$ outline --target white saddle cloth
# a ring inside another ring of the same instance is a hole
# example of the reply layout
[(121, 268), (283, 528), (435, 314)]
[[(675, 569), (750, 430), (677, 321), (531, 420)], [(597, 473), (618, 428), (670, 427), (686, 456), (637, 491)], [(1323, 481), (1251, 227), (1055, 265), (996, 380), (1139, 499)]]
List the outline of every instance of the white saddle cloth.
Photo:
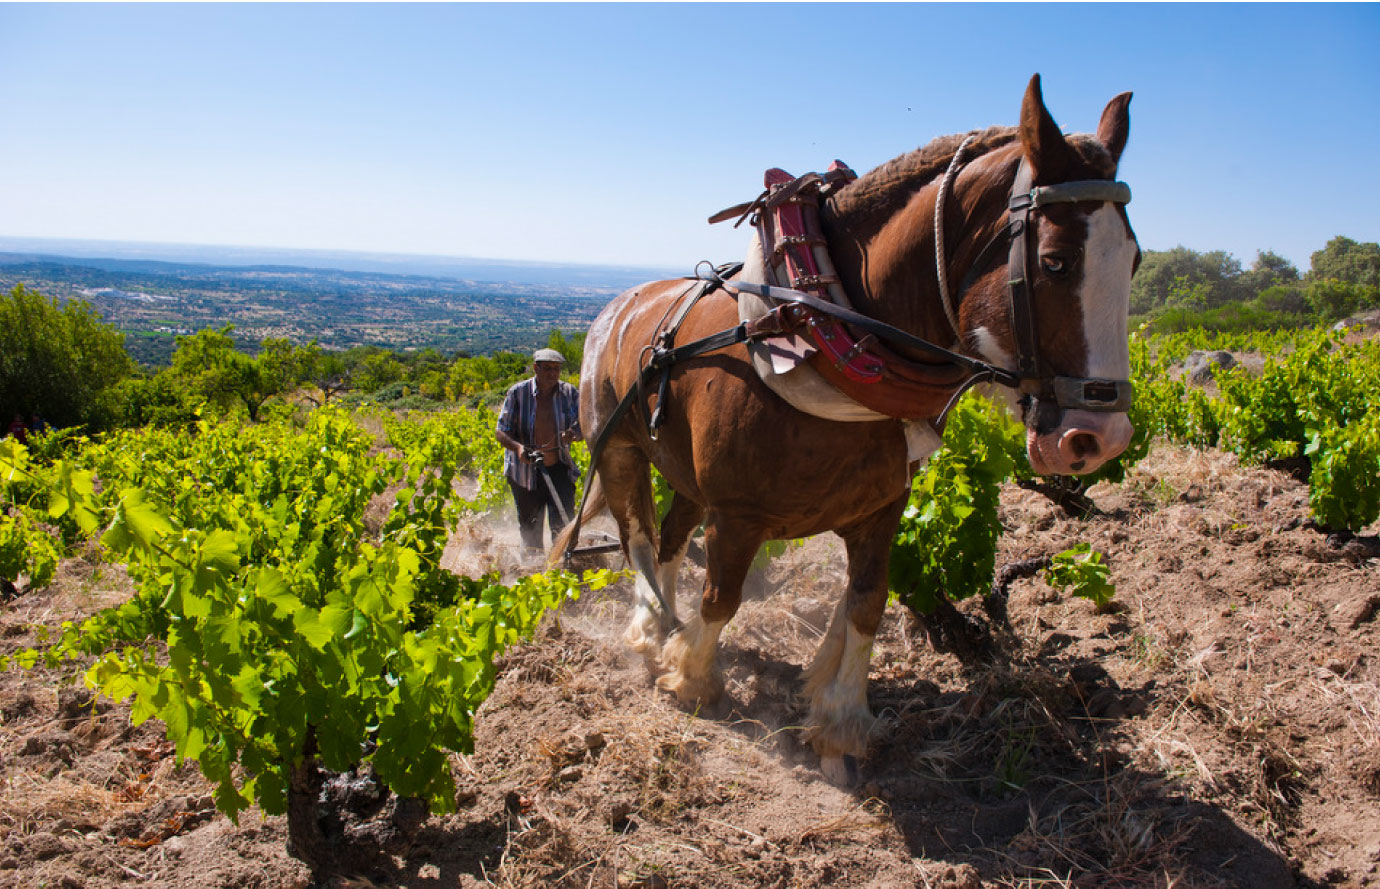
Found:
[[(795, 408), (811, 415), (840, 422), (868, 422), (891, 419), (856, 402), (831, 384), (806, 361), (815, 348), (796, 335), (786, 343), (753, 341), (747, 345), (754, 368), (765, 384)], [(942, 444), (941, 440), (929, 423), (921, 420), (902, 420), (909, 460), (923, 462)], [(755, 236), (739, 278), (754, 283), (766, 283), (765, 265), (759, 240)], [(774, 307), (763, 297), (740, 291), (737, 298), (740, 322), (763, 316)]]

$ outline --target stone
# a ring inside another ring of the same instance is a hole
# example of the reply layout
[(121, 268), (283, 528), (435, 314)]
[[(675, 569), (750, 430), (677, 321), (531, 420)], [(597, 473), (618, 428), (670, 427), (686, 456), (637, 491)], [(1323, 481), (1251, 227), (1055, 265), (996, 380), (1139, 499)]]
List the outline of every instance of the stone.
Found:
[(1199, 350), (1191, 353), (1184, 361), (1184, 370), (1189, 382), (1200, 386), (1205, 385), (1214, 379), (1217, 368), (1231, 368), (1237, 364), (1236, 360), (1231, 353), (1224, 351), (1207, 351)]

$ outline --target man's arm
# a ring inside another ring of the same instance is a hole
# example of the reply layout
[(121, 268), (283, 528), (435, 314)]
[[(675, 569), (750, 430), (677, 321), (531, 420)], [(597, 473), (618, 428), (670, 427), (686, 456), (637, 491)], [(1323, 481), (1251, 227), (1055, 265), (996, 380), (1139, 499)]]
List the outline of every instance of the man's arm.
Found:
[(495, 431), (496, 438), (505, 449), (509, 450), (522, 455), (523, 451), (523, 446), (500, 428)]
[(579, 419), (579, 390), (571, 385), (567, 392), (567, 412), (569, 421), (565, 429), (561, 430), (561, 442), (568, 445), (572, 441), (584, 439)]
[(532, 457), (529, 453), (530, 449), (511, 435), (509, 429), (515, 430), (514, 416), (517, 410), (517, 392), (515, 386), (507, 394), (497, 422), (495, 433), (496, 438), (504, 448), (515, 453), (520, 459), (532, 461)]

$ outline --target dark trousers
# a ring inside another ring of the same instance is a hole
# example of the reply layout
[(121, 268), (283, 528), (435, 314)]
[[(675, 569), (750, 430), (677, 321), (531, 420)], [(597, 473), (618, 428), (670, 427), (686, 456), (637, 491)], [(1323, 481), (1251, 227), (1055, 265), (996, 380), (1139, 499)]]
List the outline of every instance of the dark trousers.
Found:
[(567, 516), (573, 516), (575, 487), (573, 478), (568, 468), (561, 463), (546, 469), (536, 468), (535, 489), (528, 490), (508, 479), (517, 510), (519, 526), (523, 545), (529, 548), (543, 549), (543, 536), (542, 519), (545, 512), (553, 541), (565, 525), (556, 502), (552, 499), (550, 490), (541, 476), (545, 472), (552, 481)]

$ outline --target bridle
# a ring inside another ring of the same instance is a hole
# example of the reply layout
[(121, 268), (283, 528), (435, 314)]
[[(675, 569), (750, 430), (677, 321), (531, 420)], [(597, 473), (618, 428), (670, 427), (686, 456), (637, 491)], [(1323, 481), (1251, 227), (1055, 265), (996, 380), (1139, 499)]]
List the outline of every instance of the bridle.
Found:
[[(1036, 251), (1028, 249), (1032, 235), (1031, 214), (1056, 203), (1109, 202), (1124, 206), (1131, 201), (1131, 191), (1127, 183), (1111, 180), (1077, 180), (1033, 188), (1031, 166), (1022, 156), (1008, 201), (1009, 221), (978, 254), (960, 288), (959, 299), (986, 265), (985, 258), (1008, 239), (1008, 308), (1016, 351), (1016, 366), (1007, 379), (995, 380), (1045, 404), (1057, 404), (1060, 409), (1075, 409), (1098, 412), (1125, 412), (1131, 405), (1134, 390), (1129, 379), (1060, 376), (1048, 371), (1039, 357), (1038, 340), (1033, 304), (1031, 257)], [(946, 313), (951, 319), (955, 316), (945, 287), (940, 287)], [(936, 254), (942, 283), (944, 257)], [(936, 220), (942, 219), (942, 207), (936, 205)], [(953, 176), (956, 166), (951, 166), (945, 180)], [(945, 196), (948, 188), (940, 188), (939, 201)], [(938, 233), (937, 243), (942, 245), (942, 233)]]

